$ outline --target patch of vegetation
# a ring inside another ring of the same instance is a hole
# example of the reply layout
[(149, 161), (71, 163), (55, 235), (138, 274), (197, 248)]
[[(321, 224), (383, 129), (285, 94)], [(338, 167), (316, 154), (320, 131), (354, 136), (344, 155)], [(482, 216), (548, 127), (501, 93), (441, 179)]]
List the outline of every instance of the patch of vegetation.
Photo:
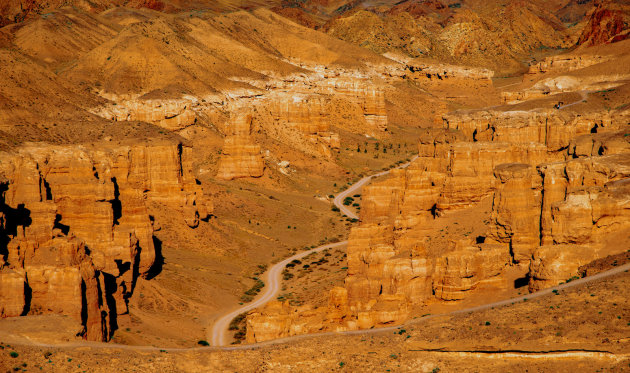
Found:
[(566, 280), (565, 283), (568, 283), (574, 280), (580, 279), (580, 277), (578, 276), (572, 276), (572, 277)]
[(229, 326), (229, 330), (234, 330), (235, 332), (233, 336), (235, 340), (232, 344), (238, 344), (242, 342), (246, 337), (246, 329), (247, 327), (246, 322), (246, 318), (247, 312), (238, 315), (231, 321)]
[(209, 343), (207, 341), (203, 340), (199, 340), (197, 343), (198, 345), (205, 346), (209, 346)]
[(257, 278), (253, 278), (257, 281), (256, 282), (251, 288), (247, 290), (241, 298), (241, 302), (242, 301), (246, 303), (251, 301), (255, 295), (257, 295), (262, 289), (265, 285), (264, 282)]
[(230, 322), (228, 330), (239, 330), (241, 325), (245, 319), (247, 314), (246, 312), (245, 312), (238, 315)]
[(283, 277), (283, 280), (287, 281), (294, 277), (295, 276), (291, 273), (285, 268), (282, 273)]

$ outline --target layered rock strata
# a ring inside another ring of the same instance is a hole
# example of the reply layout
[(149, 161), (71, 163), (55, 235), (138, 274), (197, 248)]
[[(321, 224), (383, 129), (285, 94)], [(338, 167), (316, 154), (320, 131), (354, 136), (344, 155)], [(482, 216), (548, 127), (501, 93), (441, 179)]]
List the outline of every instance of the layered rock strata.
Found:
[(77, 332), (90, 340), (108, 340), (117, 326), (115, 317), (128, 312), (127, 300), (131, 296), (138, 276), (151, 275), (156, 256), (153, 234), (153, 221), (146, 207), (151, 203), (159, 203), (179, 212), (190, 226), (194, 227), (211, 212), (212, 206), (204, 196), (192, 173), (191, 149), (177, 142), (156, 142), (146, 145), (51, 146), (34, 144), (23, 148), (16, 153), (0, 154), (0, 169), (6, 179), (0, 190), (0, 210), (3, 214), (0, 244), (7, 248), (0, 251), (0, 309), (2, 317), (48, 313), (64, 314), (76, 319), (83, 327)]
[[(615, 252), (602, 244), (611, 233), (629, 229), (630, 142), (624, 130), (628, 122), (629, 111), (594, 113), (577, 116), (555, 111), (513, 112), (493, 112), (455, 113), (444, 117), (444, 129), (428, 130), (419, 140), (419, 158), (404, 170), (393, 170), (388, 178), (364, 187), (362, 194), (361, 225), (352, 229), (347, 248), (348, 271), (344, 288), (333, 289), (328, 307), (308, 310), (312, 322), (302, 332), (364, 328), (403, 322), (408, 316), (410, 307), (435, 299), (451, 301), (463, 299), (484, 283), (502, 284), (505, 269), (512, 265), (529, 280), (529, 289), (533, 291), (560, 283), (578, 274), (579, 266)], [(434, 246), (429, 239), (433, 222), (450, 212), (473, 207), (486, 198), (491, 198), (492, 204), (486, 234), (448, 243), (446, 248)], [(280, 334), (265, 334), (264, 329), (273, 323), (274, 312), (269, 309), (248, 315), (248, 341), (258, 341), (301, 333), (285, 327)], [(291, 307), (292, 318), (301, 313), (300, 309)]]
[(294, 94), (292, 95), (283, 95), (271, 101), (268, 105), (275, 122), (281, 125), (286, 125), (304, 134), (309, 142), (317, 146), (320, 154), (329, 157), (331, 156), (331, 150), (340, 148), (340, 141), (339, 134), (331, 132), (330, 125), (330, 116), (327, 111), (327, 107), (329, 99), (322, 95), (304, 94)]
[(245, 177), (259, 177), (263, 175), (265, 165), (262, 157), (260, 145), (256, 145), (251, 135), (252, 116), (248, 113), (241, 113), (233, 116), (226, 126), (227, 135), (224, 140), (224, 144), (218, 168), (217, 178), (228, 180)]
[(557, 73), (562, 72), (567, 72), (581, 69), (611, 60), (613, 56), (587, 55), (560, 55), (558, 56), (553, 56), (547, 57), (542, 61), (536, 64), (530, 66), (528, 74), (532, 75), (543, 74), (551, 72)]
[(197, 98), (192, 97), (177, 99), (141, 99), (129, 100), (116, 98), (109, 96), (114, 100), (111, 104), (91, 110), (93, 113), (106, 119), (117, 121), (141, 121), (151, 123), (171, 131), (180, 130), (196, 123), (197, 119), (197, 114), (193, 108), (198, 106)]

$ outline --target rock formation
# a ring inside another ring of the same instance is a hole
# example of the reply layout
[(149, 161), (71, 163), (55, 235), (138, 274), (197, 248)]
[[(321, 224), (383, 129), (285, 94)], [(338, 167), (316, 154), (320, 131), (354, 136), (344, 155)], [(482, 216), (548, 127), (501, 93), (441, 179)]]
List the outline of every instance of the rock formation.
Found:
[(128, 312), (127, 299), (131, 296), (137, 277), (149, 275), (156, 259), (152, 219), (147, 210), (147, 203), (159, 203), (179, 212), (192, 228), (213, 209), (192, 174), (190, 148), (174, 142), (156, 142), (143, 145), (50, 146), (34, 144), (20, 149), (17, 153), (2, 153), (0, 167), (7, 181), (0, 185), (0, 207), (4, 220), (0, 234), (0, 243), (6, 246), (6, 251), (0, 251), (0, 309), (4, 317), (25, 314), (57, 313), (74, 317), (84, 328), (78, 332), (89, 340), (108, 340), (116, 326), (116, 316)]
[[(192, 97), (188, 99), (147, 99), (125, 100), (115, 99), (112, 104), (92, 110), (94, 113), (106, 119), (117, 121), (142, 121), (151, 123), (171, 131), (179, 130), (196, 123), (197, 115), (193, 109), (197, 104), (196, 99)], [(114, 98), (110, 94), (109, 98)]]
[[(405, 321), (411, 305), (420, 305), (432, 299), (451, 301), (463, 299), (483, 283), (501, 282), (505, 267), (515, 265), (528, 280), (531, 291), (558, 284), (578, 274), (578, 268), (589, 261), (627, 249), (606, 247), (605, 240), (611, 233), (630, 228), (628, 197), (630, 193), (630, 144), (624, 130), (629, 114), (628, 110), (578, 115), (555, 111), (454, 113), (444, 117), (444, 129), (429, 129), (420, 137), (418, 158), (405, 170), (393, 170), (388, 178), (362, 188), (361, 224), (351, 230), (347, 251), (348, 271), (344, 288), (333, 289), (328, 307), (307, 310), (311, 321), (308, 331), (366, 328)], [(493, 198), (486, 234), (476, 238), (472, 237), (438, 246), (430, 241), (431, 224), (449, 213), (473, 207), (486, 198)], [(265, 328), (273, 324), (274, 310), (267, 310), (248, 315), (248, 341), (258, 341), (278, 337), (275, 333), (265, 334)], [(281, 336), (289, 336), (300, 332), (284, 328)], [(293, 307), (289, 313), (299, 315), (301, 310)]]
[(330, 116), (327, 110), (328, 99), (323, 95), (311, 94), (302, 94), (296, 93), (292, 94), (288, 94), (278, 95), (271, 99), (267, 107), (270, 110), (276, 124), (280, 126), (286, 125), (301, 132), (311, 144), (315, 144), (321, 154), (327, 157), (331, 157), (331, 149), (338, 149), (340, 146), (340, 139), (338, 134), (331, 132), (330, 125)]
[(621, 41), (630, 38), (630, 29), (628, 26), (630, 19), (630, 5), (615, 4), (612, 2), (602, 2), (596, 7), (592, 9), (587, 16), (589, 21), (584, 28), (577, 42), (578, 45), (585, 46), (589, 46), (615, 42)]
[(530, 66), (528, 73), (532, 75), (549, 73), (551, 72), (555, 73), (566, 72), (577, 70), (591, 66), (611, 60), (613, 56), (590, 55), (578, 54), (574, 55), (568, 54), (564, 55), (546, 57), (544, 60), (536, 64)]
[(242, 113), (234, 116), (230, 122), (226, 125), (226, 130), (229, 134), (225, 137), (218, 171), (217, 178), (228, 180), (243, 177), (258, 177), (262, 176), (265, 168), (260, 146), (255, 144), (251, 134), (252, 115)]

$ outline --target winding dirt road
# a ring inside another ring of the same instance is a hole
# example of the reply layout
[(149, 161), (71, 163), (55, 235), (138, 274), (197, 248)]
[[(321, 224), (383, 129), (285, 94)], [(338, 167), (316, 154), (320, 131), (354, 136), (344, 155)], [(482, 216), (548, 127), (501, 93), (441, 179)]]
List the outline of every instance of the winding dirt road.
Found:
[[(282, 272), (287, 264), (294, 260), (300, 259), (310, 254), (322, 251), (327, 249), (339, 247), (346, 245), (347, 241), (324, 245), (292, 256), (274, 265), (266, 272), (262, 275), (262, 280), (265, 284), (263, 290), (252, 302), (235, 309), (215, 321), (208, 336), (212, 346), (224, 346), (226, 343), (226, 336), (228, 333), (228, 328), (231, 321), (240, 314), (259, 307), (276, 298), (281, 289), (282, 276)], [(363, 178), (345, 190), (341, 192), (335, 197), (333, 202), (340, 210), (342, 214), (354, 219), (358, 219), (356, 213), (343, 204), (343, 200), (348, 196), (355, 193), (374, 178), (388, 174), (391, 170), (387, 170)], [(395, 168), (402, 169), (408, 167), (417, 157), (417, 155), (407, 162)]]
[(212, 346), (221, 346), (225, 345), (226, 336), (230, 322), (240, 314), (261, 306), (274, 299), (281, 290), (282, 272), (287, 264), (293, 260), (300, 259), (312, 253), (319, 252), (328, 249), (343, 246), (348, 243), (346, 241), (324, 245), (295, 255), (285, 259), (271, 267), (263, 276), (263, 280), (265, 283), (262, 293), (257, 296), (252, 302), (242, 306), (221, 317), (214, 323), (209, 337)]

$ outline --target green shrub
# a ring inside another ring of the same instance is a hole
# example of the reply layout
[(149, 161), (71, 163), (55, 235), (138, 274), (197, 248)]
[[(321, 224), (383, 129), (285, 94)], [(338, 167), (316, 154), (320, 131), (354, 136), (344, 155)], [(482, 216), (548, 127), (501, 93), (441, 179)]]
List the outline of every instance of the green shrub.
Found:
[(241, 323), (246, 317), (247, 312), (238, 315), (230, 322), (229, 326), (229, 330), (238, 330)]

